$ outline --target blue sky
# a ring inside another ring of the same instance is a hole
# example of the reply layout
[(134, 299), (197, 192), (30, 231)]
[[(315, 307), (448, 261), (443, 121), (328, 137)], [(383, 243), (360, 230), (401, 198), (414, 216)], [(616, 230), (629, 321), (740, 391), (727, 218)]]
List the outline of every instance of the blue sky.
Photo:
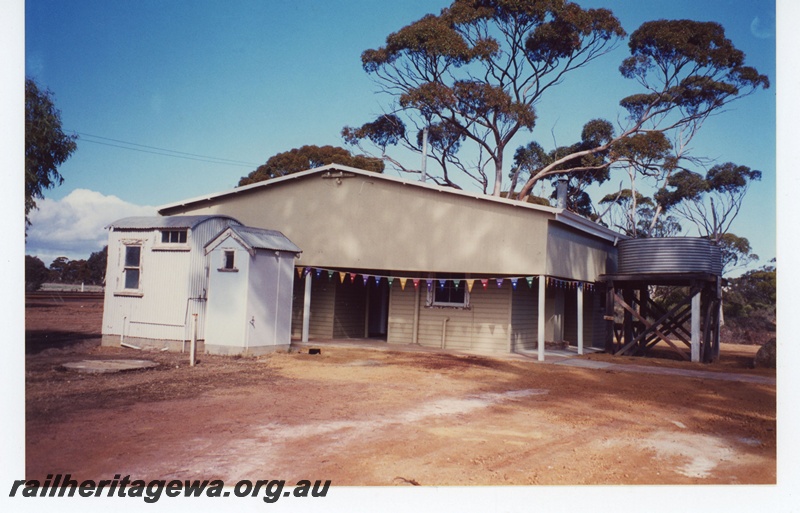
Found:
[[(38, 255), (47, 265), (58, 255), (82, 259), (103, 246), (106, 235), (102, 227), (119, 217), (153, 213), (156, 206), (233, 187), (239, 179), (274, 154), (307, 144), (343, 146), (341, 127), (370, 121), (389, 101), (360, 66), (360, 52), (382, 45), (388, 34), (428, 13), (437, 13), (450, 2), (441, 0), (382, 2), (365, 0), (280, 2), (276, 1), (84, 1), (28, 0), (25, 7), (25, 73), (53, 92), (66, 129), (80, 133), (77, 152), (60, 168), (65, 184), (47, 192), (30, 230), (25, 253)], [(732, 231), (748, 238), (764, 264), (775, 255), (775, 93), (775, 5), (773, 0), (654, 0), (643, 2), (612, 0), (584, 0), (582, 7), (610, 7), (630, 34), (644, 21), (662, 18), (720, 21), (734, 43), (747, 54), (747, 62), (769, 77), (774, 87), (733, 104), (729, 111), (707, 122), (693, 144), (696, 154), (745, 165), (763, 171), (765, 179), (753, 186)], [(620, 76), (616, 68), (628, 52), (625, 45), (569, 78), (539, 105), (535, 133), (518, 136), (505, 158), (510, 161), (514, 148), (535, 138), (547, 146), (574, 142), (584, 121), (598, 117), (615, 120), (620, 113), (618, 102), (634, 85)], [(161, 149), (182, 152), (183, 159), (161, 155)], [(623, 175), (611, 180), (616, 187)]]

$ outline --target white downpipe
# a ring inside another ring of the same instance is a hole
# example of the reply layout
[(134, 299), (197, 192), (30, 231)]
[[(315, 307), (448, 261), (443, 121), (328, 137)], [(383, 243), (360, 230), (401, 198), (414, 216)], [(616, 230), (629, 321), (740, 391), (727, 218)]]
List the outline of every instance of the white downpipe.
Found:
[(446, 344), (446, 340), (447, 324), (450, 318), (446, 317), (445, 317), (442, 322), (442, 332), (441, 345), (441, 349), (445, 349)]
[(197, 332), (197, 328), (198, 314), (194, 313), (193, 316), (192, 335), (190, 347), (190, 365), (191, 367), (195, 366), (196, 360), (196, 354)]

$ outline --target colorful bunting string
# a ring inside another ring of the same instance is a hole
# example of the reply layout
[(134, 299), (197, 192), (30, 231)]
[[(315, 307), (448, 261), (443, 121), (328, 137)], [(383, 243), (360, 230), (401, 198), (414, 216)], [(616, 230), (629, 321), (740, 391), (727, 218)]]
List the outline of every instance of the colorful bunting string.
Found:
[[(494, 280), (498, 288), (502, 288), (506, 280), (510, 281), (513, 290), (517, 290), (519, 280), (525, 280), (530, 288), (534, 288), (534, 278), (539, 280), (540, 276), (484, 278), (449, 279), (415, 278), (373, 275), (319, 268), (296, 266), (297, 277), (304, 278), (313, 272), (315, 278), (321, 278), (325, 272), (329, 281), (333, 279), (334, 274), (338, 274), (340, 282), (344, 283), (346, 277), (350, 278), (350, 283), (355, 283), (356, 276), (360, 274), (364, 285), (368, 284), (370, 278), (372, 278), (376, 287), (380, 285), (381, 280), (385, 278), (391, 288), (396, 277), (400, 283), (401, 290), (405, 290), (406, 283), (411, 280), (416, 290), (421, 280), (425, 280), (428, 290), (432, 290), (436, 282), (440, 288), (446, 287), (447, 281), (452, 282), (454, 287), (458, 290), (462, 281), (466, 282), (467, 289), (471, 293), (476, 281), (480, 281), (483, 288), (487, 289), (490, 280)], [(597, 289), (594, 283), (575, 280), (566, 280), (545, 275), (545, 284), (550, 287), (573, 290), (581, 289), (588, 292), (593, 292)]]

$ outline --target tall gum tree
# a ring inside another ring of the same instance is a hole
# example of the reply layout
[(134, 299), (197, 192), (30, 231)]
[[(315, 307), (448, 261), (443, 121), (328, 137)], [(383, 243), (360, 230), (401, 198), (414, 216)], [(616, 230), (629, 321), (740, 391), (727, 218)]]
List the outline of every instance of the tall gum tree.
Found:
[(263, 164), (259, 166), (245, 177), (241, 177), (237, 186), (244, 186), (325, 165), (332, 164), (339, 164), (381, 173), (384, 171), (384, 164), (381, 160), (360, 155), (353, 155), (346, 149), (329, 145), (325, 146), (306, 145), (285, 152), (281, 152), (271, 157)]
[[(422, 133), (428, 134), (427, 154), (439, 163), (442, 173), (431, 178), (440, 184), (457, 187), (456, 171), (471, 178), (487, 193), (499, 195), (503, 188), (504, 152), (521, 131), (533, 131), (536, 124), (535, 107), (549, 89), (561, 83), (571, 71), (583, 67), (614, 48), (627, 35), (608, 9), (584, 9), (571, 2), (555, 0), (456, 0), (438, 16), (429, 15), (388, 36), (385, 46), (362, 53), (362, 66), (395, 101), (388, 113), (358, 128), (345, 127), (342, 134), (349, 145), (373, 142), (381, 151), (381, 158), (408, 172), (421, 172), (404, 167), (385, 154), (388, 145), (400, 144), (418, 152), (424, 147)], [(536, 182), (564, 175), (575, 181), (579, 175), (601, 176), (603, 171), (614, 168), (635, 169), (652, 179), (657, 173), (662, 184), (674, 172), (702, 163), (702, 157), (690, 155), (690, 142), (708, 116), (722, 111), (731, 102), (770, 86), (767, 78), (744, 64), (745, 56), (727, 37), (719, 23), (687, 20), (657, 20), (644, 23), (629, 38), (630, 55), (619, 68), (623, 77), (637, 82), (642, 90), (619, 101), (625, 115), (609, 135), (588, 146), (582, 142), (561, 148), (538, 167), (513, 166), (508, 196), (527, 201)], [(469, 141), (477, 151), (476, 162), (464, 162), (458, 153)], [(663, 155), (664, 144), (652, 145), (659, 137), (668, 142), (671, 154)], [(657, 221), (662, 209), (657, 205), (653, 223)], [(658, 153), (642, 151), (649, 143)], [(524, 178), (514, 173), (524, 168)], [(587, 122), (596, 126), (602, 119)]]
[[(344, 127), (343, 136), (350, 145), (368, 140), (380, 146), (386, 160), (385, 142), (393, 141), (420, 152), (424, 142), (419, 133), (434, 134), (428, 149), (442, 168), (442, 173), (431, 178), (441, 184), (458, 186), (450, 175), (450, 167), (474, 179), (487, 192), (499, 197), (503, 188), (504, 151), (521, 130), (532, 131), (536, 123), (535, 105), (549, 89), (561, 82), (569, 72), (582, 67), (613, 49), (626, 34), (615, 16), (608, 9), (584, 9), (574, 3), (561, 0), (456, 0), (437, 16), (428, 15), (388, 36), (384, 47), (365, 51), (362, 55), (363, 69), (374, 77), (384, 91), (396, 99), (392, 112), (360, 127)], [(477, 162), (462, 162), (457, 152), (468, 140), (477, 148)], [(399, 121), (399, 114), (412, 122), (417, 133), (409, 133), (402, 122), (379, 122), (383, 118)]]
[[(641, 92), (622, 99), (620, 104), (627, 112), (627, 117), (618, 134), (598, 146), (568, 155), (535, 171), (520, 190), (519, 197), (526, 198), (537, 181), (553, 174), (568, 172), (582, 172), (580, 168), (564, 169), (564, 164), (590, 155), (607, 154), (604, 165), (611, 167), (619, 162), (651, 169), (660, 165), (667, 176), (674, 171), (687, 170), (681, 163), (696, 162), (696, 158), (689, 154), (688, 144), (708, 117), (723, 110), (729, 103), (749, 95), (760, 89), (769, 87), (769, 80), (755, 69), (744, 64), (745, 56), (725, 35), (723, 27), (716, 22), (700, 22), (689, 20), (658, 20), (645, 23), (630, 35), (629, 44), (631, 56), (625, 59), (619, 69), (623, 77), (636, 81), (642, 88)], [(669, 140), (673, 152), (659, 163), (655, 162), (652, 153), (627, 151), (630, 139), (660, 133)]]

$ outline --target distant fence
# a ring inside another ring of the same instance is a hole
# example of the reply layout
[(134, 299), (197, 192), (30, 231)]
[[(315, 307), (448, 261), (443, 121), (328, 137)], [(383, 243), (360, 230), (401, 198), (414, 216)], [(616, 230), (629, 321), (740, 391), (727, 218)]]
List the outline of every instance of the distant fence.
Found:
[(105, 288), (101, 285), (78, 284), (56, 283), (47, 282), (49, 283), (43, 283), (39, 289), (42, 292), (98, 292), (102, 293)]
[(61, 303), (69, 301), (79, 301), (102, 302), (104, 298), (104, 292), (78, 292), (66, 290), (62, 291), (55, 290), (45, 291), (27, 292), (25, 296), (27, 302), (36, 302)]

